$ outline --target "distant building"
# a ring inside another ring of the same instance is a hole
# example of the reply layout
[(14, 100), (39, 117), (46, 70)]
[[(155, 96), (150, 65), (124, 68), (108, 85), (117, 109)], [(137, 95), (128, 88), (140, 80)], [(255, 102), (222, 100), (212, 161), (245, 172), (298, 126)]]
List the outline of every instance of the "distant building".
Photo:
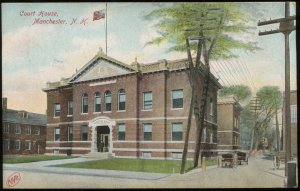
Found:
[(2, 126), (3, 154), (42, 154), (45, 152), (46, 138), (46, 127), (47, 119), (46, 115), (38, 114), (25, 111), (24, 110), (20, 111), (9, 109), (7, 109), (7, 98), (2, 98)]
[[(291, 153), (295, 158), (297, 155), (297, 116), (297, 90), (291, 90), (290, 93), (290, 101), (291, 127)], [(285, 128), (285, 104), (284, 97), (285, 97), (283, 92), (283, 106), (282, 110), (283, 128), (283, 150), (285, 150)]]
[(240, 149), (240, 113), (242, 109), (242, 108), (238, 101), (233, 97), (218, 97), (217, 107), (218, 117), (218, 150), (231, 150)]
[[(90, 153), (104, 152), (109, 153), (116, 157), (170, 158), (181, 159), (183, 149), (190, 102), (190, 86), (188, 78), (188, 64), (186, 59), (168, 61), (164, 60), (148, 64), (141, 64), (136, 61), (130, 65), (112, 58), (99, 51), (97, 55), (70, 78), (65, 78), (57, 82), (47, 83), (47, 87), (43, 89), (47, 94), (47, 114), (48, 118), (47, 131), (47, 142), (46, 153), (80, 155)], [(205, 135), (202, 141), (202, 150), (207, 155), (212, 155), (217, 149), (217, 114), (216, 110), (217, 92), (221, 86), (215, 77), (211, 75), (211, 82), (209, 86), (207, 103), (208, 107), (205, 122)], [(188, 157), (192, 159), (194, 152), (196, 127), (193, 119), (191, 130)], [(201, 91), (203, 76), (197, 80), (197, 91)], [(198, 96), (197, 101), (200, 102), (202, 96)]]

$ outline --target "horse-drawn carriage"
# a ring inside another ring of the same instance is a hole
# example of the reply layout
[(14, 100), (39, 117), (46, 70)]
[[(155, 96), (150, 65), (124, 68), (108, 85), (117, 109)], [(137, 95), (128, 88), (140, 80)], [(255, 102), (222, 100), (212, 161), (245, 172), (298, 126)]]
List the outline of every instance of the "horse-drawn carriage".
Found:
[(230, 151), (232, 152), (228, 152), (220, 153), (219, 156), (219, 166), (224, 167), (222, 166), (237, 167), (238, 163), (241, 165), (243, 161), (244, 162), (247, 164), (248, 164), (248, 154), (246, 152), (242, 151)]
[(248, 154), (246, 152), (242, 151), (236, 151), (237, 157), (237, 159), (240, 165), (243, 163), (241, 162), (245, 162), (248, 166)]
[(236, 154), (232, 152), (227, 152), (229, 153), (224, 153), (219, 156), (220, 158), (221, 167), (225, 167), (223, 166), (228, 167), (226, 166), (231, 167), (236, 167), (237, 165), (237, 159)]

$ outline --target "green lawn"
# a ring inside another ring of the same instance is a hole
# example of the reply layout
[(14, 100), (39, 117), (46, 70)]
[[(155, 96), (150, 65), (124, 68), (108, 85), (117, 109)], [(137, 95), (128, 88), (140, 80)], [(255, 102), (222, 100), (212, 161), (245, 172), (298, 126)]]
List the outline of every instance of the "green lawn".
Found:
[(3, 159), (3, 163), (15, 164), (18, 163), (27, 163), (41, 161), (54, 160), (63, 159), (76, 158), (73, 156), (66, 156), (44, 155), (27, 155), (25, 156), (8, 157), (4, 157)]
[[(56, 167), (82, 168), (91, 169), (102, 169), (113, 170), (134, 171), (144, 172), (165, 173), (173, 173), (173, 168), (175, 173), (179, 173), (180, 171), (181, 164), (181, 160), (162, 160), (140, 159), (128, 159), (118, 158), (114, 158), (112, 159), (102, 160), (86, 162), (82, 163), (76, 163), (70, 164), (56, 165)], [(191, 161), (187, 161), (186, 166), (186, 171), (188, 171), (192, 169), (193, 162)], [(216, 160), (212, 160), (211, 159), (207, 160), (207, 166), (216, 164)]]

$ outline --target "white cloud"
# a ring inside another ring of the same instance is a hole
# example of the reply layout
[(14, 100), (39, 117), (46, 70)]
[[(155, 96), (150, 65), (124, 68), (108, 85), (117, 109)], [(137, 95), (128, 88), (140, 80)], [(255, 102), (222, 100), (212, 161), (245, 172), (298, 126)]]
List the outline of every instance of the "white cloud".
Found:
[(53, 31), (54, 28), (51, 26), (47, 27), (43, 26), (26, 26), (21, 28), (14, 32), (11, 32), (4, 34), (2, 39), (3, 61), (5, 63), (9, 61), (11, 57), (18, 57), (24, 55), (28, 51), (35, 46), (39, 45), (42, 41), (46, 39), (48, 34)]

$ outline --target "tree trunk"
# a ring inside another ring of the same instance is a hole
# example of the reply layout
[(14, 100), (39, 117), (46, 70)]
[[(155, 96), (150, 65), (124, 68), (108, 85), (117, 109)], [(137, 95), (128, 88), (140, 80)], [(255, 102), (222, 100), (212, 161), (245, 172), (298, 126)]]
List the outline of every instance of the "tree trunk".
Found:
[(189, 69), (190, 73), (189, 74), (189, 78), (191, 89), (191, 99), (189, 112), (187, 128), (186, 132), (185, 141), (182, 157), (181, 169), (180, 173), (183, 174), (185, 170), (185, 167), (187, 155), (188, 150), (189, 136), (191, 126), (192, 112), (195, 107), (194, 108), (195, 102), (195, 80), (195, 67), (194, 69), (192, 58), (190, 48), (189, 41), (190, 40), (186, 39), (187, 50), (187, 54), (189, 63)]

